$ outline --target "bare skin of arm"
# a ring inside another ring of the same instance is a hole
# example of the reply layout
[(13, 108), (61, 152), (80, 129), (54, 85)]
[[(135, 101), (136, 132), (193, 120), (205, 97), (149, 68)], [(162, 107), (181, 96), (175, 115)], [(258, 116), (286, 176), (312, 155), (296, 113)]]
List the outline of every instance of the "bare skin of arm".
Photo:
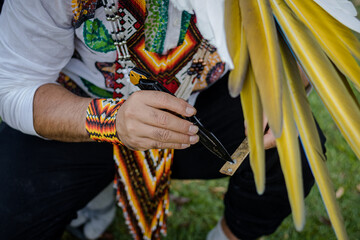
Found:
[(76, 142), (91, 141), (86, 131), (85, 126), (86, 110), (92, 98), (88, 98), (78, 97), (62, 87), (55, 84), (46, 84), (38, 88), (35, 94), (33, 106), (34, 118), (34, 127), (36, 132), (40, 135), (46, 138), (60, 141), (71, 142)]
[[(197, 135), (198, 127), (187, 121), (169, 112), (185, 116), (191, 116), (195, 114), (197, 110), (183, 100), (162, 92), (146, 91), (141, 91), (133, 94), (128, 99), (120, 108), (117, 115), (116, 124), (119, 138), (126, 146), (134, 150), (144, 150), (154, 148), (167, 148), (184, 149), (197, 142), (199, 139)], [(74, 142), (92, 141), (87, 134), (85, 127), (86, 110), (92, 98), (78, 97), (62, 87), (55, 84), (45, 84), (38, 89), (34, 98), (34, 127), (37, 133), (43, 137), (59, 141)]]

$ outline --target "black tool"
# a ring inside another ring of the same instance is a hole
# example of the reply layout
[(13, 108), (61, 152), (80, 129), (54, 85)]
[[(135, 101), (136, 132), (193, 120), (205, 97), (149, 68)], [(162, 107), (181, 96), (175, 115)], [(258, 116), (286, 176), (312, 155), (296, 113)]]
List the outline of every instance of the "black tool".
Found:
[[(204, 127), (196, 116), (189, 117), (179, 116), (191, 122), (195, 125), (199, 127), (199, 131), (198, 133), (199, 137), (199, 141), (210, 151), (218, 157), (226, 161), (233, 163), (233, 161), (231, 157), (225, 148), (212, 132), (209, 131)], [(155, 80), (150, 79), (150, 75), (146, 72), (136, 67), (130, 71), (130, 80), (133, 84), (137, 86), (142, 90), (152, 90), (165, 92), (174, 95), (159, 82)]]

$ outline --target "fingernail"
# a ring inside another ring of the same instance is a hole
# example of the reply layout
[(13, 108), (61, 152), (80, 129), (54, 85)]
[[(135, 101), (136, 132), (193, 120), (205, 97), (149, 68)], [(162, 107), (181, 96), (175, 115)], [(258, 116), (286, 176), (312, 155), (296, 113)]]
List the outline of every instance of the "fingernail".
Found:
[(193, 133), (193, 134), (197, 133), (199, 129), (198, 126), (194, 125), (191, 125), (189, 128), (189, 133)]
[(190, 115), (190, 116), (195, 114), (196, 112), (195, 108), (191, 107), (187, 107), (186, 109), (186, 113)]
[(190, 147), (190, 144), (183, 144), (180, 146), (184, 149)]
[(196, 134), (195, 136), (190, 136), (190, 143), (194, 144), (198, 142), (199, 138)]

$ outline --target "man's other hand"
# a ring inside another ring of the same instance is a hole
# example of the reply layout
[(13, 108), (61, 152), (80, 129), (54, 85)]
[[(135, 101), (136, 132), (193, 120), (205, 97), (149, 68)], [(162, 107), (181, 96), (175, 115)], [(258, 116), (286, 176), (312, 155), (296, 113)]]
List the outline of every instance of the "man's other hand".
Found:
[[(264, 148), (265, 150), (276, 147), (276, 142), (275, 137), (273, 133), (270, 128), (266, 131), (264, 130), (267, 128), (268, 120), (266, 116), (264, 114), (263, 121), (264, 139)], [(246, 121), (244, 122), (245, 128), (245, 134), (247, 137), (248, 132), (247, 131), (247, 126)]]

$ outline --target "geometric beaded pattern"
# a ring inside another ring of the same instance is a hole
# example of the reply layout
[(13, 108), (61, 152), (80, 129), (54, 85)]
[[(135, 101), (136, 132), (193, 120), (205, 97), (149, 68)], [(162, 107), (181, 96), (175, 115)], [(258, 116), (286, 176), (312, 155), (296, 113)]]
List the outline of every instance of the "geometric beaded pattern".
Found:
[(166, 234), (166, 226), (167, 216), (169, 209), (169, 189), (172, 161), (174, 153), (174, 149), (153, 149), (145, 151), (132, 151), (124, 146), (118, 145), (114, 145), (114, 154), (115, 160), (118, 166), (118, 177), (115, 182), (117, 189), (118, 204), (122, 207), (125, 220), (133, 236), (133, 240), (160, 240), (161, 236)]
[(115, 144), (119, 144), (122, 145), (122, 143), (118, 137), (116, 129), (116, 117), (118, 110), (122, 104), (126, 100), (122, 99), (117, 100), (115, 99), (93, 99), (90, 103), (87, 110), (86, 122), (85, 126), (90, 138), (96, 141), (101, 142), (107, 142)]

